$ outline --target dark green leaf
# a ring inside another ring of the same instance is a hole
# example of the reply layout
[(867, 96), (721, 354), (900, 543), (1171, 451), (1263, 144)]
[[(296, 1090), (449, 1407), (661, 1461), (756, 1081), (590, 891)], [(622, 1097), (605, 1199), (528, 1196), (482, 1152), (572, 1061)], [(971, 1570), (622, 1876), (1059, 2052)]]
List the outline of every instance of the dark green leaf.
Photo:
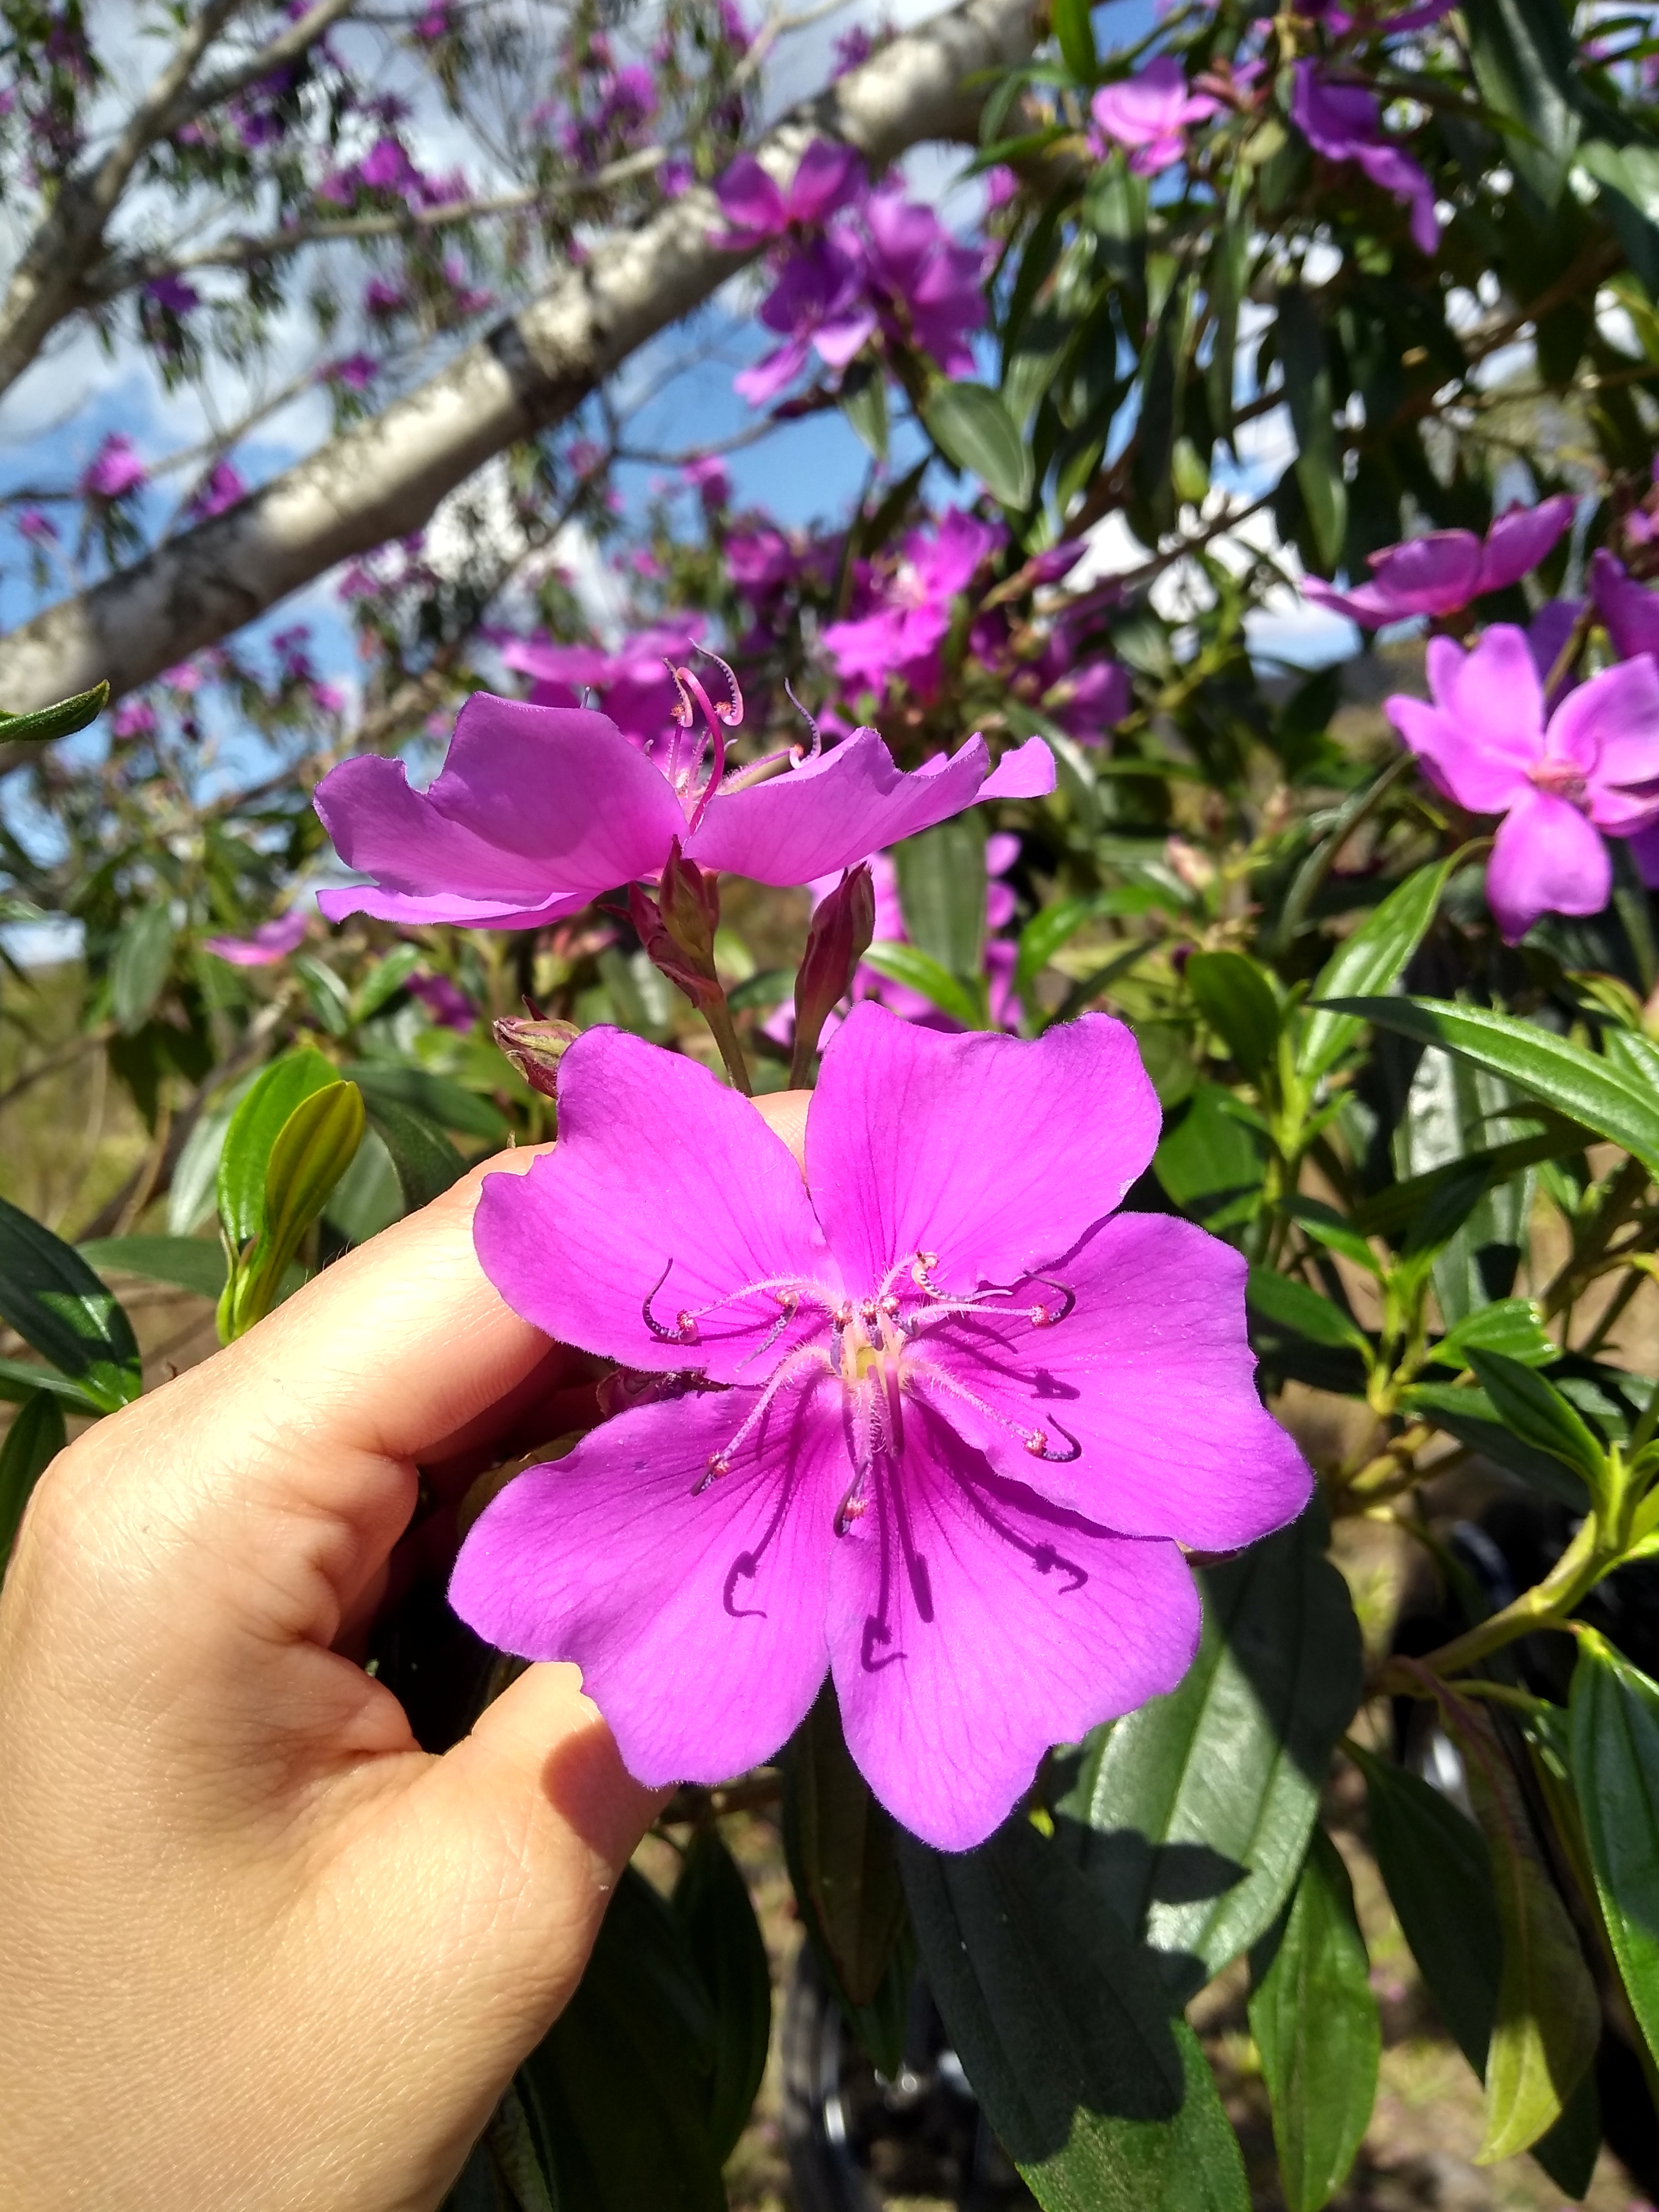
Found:
[(1319, 2212), (1346, 2179), (1369, 2123), (1375, 2099), (1381, 2047), (1379, 2010), (1369, 1982), (1369, 1959), (1354, 1913), (1352, 1884), (1341, 1856), (1320, 1827), (1314, 1828), (1308, 1857), (1281, 1928), (1252, 1960), (1253, 1986), (1248, 2014), (1271, 2100), (1273, 2130), (1287, 2212)]
[(1298, 283), (1280, 289), (1277, 328), (1279, 354), (1285, 376), (1285, 390), (1298, 448), (1295, 473), (1319, 558), (1327, 571), (1334, 572), (1341, 556), (1346, 526), (1347, 499), (1334, 418), (1335, 404), (1323, 327), (1310, 295)]
[(884, 370), (879, 366), (866, 360), (854, 364), (843, 379), (839, 401), (848, 422), (877, 463), (884, 466), (888, 459), (889, 428)]
[(1019, 938), (1013, 994), (1024, 1003), (1029, 1003), (1035, 981), (1064, 944), (1103, 911), (1101, 894), (1060, 901), (1039, 909), (1024, 926)]
[(0, 1402), (21, 1403), (40, 1390), (44, 1390), (75, 1411), (88, 1413), (102, 1411), (78, 1384), (53, 1369), (33, 1363), (0, 1358)]
[(307, 1097), (337, 1080), (335, 1066), (313, 1048), (303, 1048), (274, 1060), (261, 1073), (236, 1108), (227, 1127), (217, 1170), (217, 1194), (222, 1228), (238, 1249), (257, 1237), (262, 1225), (266, 1170), (272, 1146), (294, 1109)]
[(226, 1264), (222, 1246), (196, 1237), (139, 1234), (88, 1241), (77, 1248), (82, 1258), (101, 1275), (120, 1273), (169, 1284), (216, 1301), (225, 1284)]
[(362, 1093), (351, 1082), (336, 1081), (300, 1101), (271, 1145), (267, 1165), (260, 1231), (251, 1253), (228, 1281), (221, 1298), (218, 1318), (222, 1340), (228, 1341), (246, 1331), (274, 1305), (302, 1239), (358, 1151), (366, 1127)]
[(1080, 82), (1091, 86), (1098, 76), (1098, 64), (1088, 0), (1054, 0), (1051, 15), (1055, 36), (1067, 68)]
[(563, 2212), (726, 2212), (726, 2197), (706, 2122), (712, 2075), (714, 2024), (707, 1992), (676, 1916), (636, 1870), (625, 1869), (605, 1915), (587, 1970), (570, 2004), (520, 2071), (520, 2082), (533, 2099)]
[(404, 1217), (409, 1208), (392, 1154), (377, 1127), (370, 1126), (353, 1160), (329, 1194), (323, 1216), (331, 1228), (352, 1245), (364, 1243)]
[[(1385, 898), (1334, 954), (1316, 981), (1312, 995), (1317, 1000), (1386, 992), (1401, 975), (1429, 928), (1454, 861), (1449, 859), (1419, 868)], [(1310, 1082), (1323, 1075), (1351, 1046), (1364, 1025), (1357, 1018), (1316, 1008), (1307, 1018), (1297, 1055), (1300, 1072)]]
[(105, 709), (110, 691), (106, 680), (88, 690), (53, 705), (18, 715), (0, 714), (0, 739), (7, 743), (33, 740), (50, 741), (70, 735), (88, 726)]
[(1253, 1309), (1295, 1334), (1327, 1346), (1356, 1350), (1369, 1360), (1371, 1348), (1363, 1332), (1334, 1303), (1303, 1283), (1270, 1269), (1252, 1266), (1248, 1273), (1247, 1301)]
[(101, 1411), (112, 1411), (137, 1398), (143, 1387), (137, 1342), (124, 1309), (72, 1247), (9, 1202), (0, 1198), (0, 1317)]
[(173, 956), (174, 932), (166, 901), (139, 907), (123, 924), (110, 967), (111, 1004), (117, 1024), (124, 1033), (131, 1036), (143, 1025), (167, 981)]
[(1651, 2052), (1659, 2059), (1659, 1686), (1627, 1662), (1595, 1633), (1581, 1632), (1571, 1696), (1571, 1756), (1576, 1795), (1607, 1933), (1632, 2008)]
[(960, 980), (917, 945), (878, 940), (866, 950), (863, 962), (881, 974), (914, 991), (969, 1030), (986, 1027), (988, 1018), (980, 988)]
[(384, 1096), (367, 1101), (369, 1125), (385, 1145), (392, 1162), (406, 1208), (412, 1211), (424, 1206), (452, 1186), (465, 1171), (465, 1163), (444, 1132), (422, 1114)]
[(732, 1012), (767, 1010), (791, 1000), (795, 985), (795, 971), (787, 968), (765, 969), (732, 987), (726, 993), (728, 1006)]
[(1206, 1024), (1222, 1038), (1237, 1065), (1252, 1081), (1259, 1082), (1273, 1063), (1281, 1024), (1278, 1002), (1263, 971), (1241, 953), (1222, 951), (1193, 953), (1186, 963), (1184, 981)]
[(1638, 1156), (1652, 1171), (1659, 1162), (1659, 1100), (1629, 1077), (1564, 1038), (1526, 1021), (1486, 1009), (1428, 1000), (1401, 998), (1356, 998), (1328, 1001), (1333, 1011), (1352, 1013), (1426, 1045), (1437, 1045), (1506, 1079), (1575, 1122)]
[(441, 1129), (498, 1143), (504, 1141), (509, 1127), (503, 1115), (486, 1099), (453, 1081), (404, 1061), (374, 1060), (353, 1063), (339, 1072), (359, 1086), (371, 1105), (384, 1100), (414, 1110)]
[(1361, 1689), (1360, 1636), (1346, 1583), (1324, 1556), (1324, 1516), (1316, 1506), (1292, 1526), (1200, 1577), (1205, 1603), (1204, 1636), (1196, 1661), (1179, 1687), (1088, 1738), (1075, 1782), (1056, 1810), (1061, 1835), (1123, 1926), (1163, 1954), (1165, 1977), (1182, 2002), (1261, 1936), (1282, 1909), (1301, 1869), (1334, 1740), (1352, 1718)]
[(939, 385), (921, 410), (927, 429), (946, 459), (974, 474), (1004, 507), (1022, 510), (1030, 501), (1034, 487), (1031, 454), (1000, 394), (981, 383), (964, 381)]
[(705, 1983), (713, 2009), (713, 2067), (707, 2126), (714, 2157), (721, 2163), (730, 2155), (746, 2124), (765, 2069), (770, 2033), (771, 1984), (767, 1953), (744, 1877), (717, 1832), (711, 1827), (698, 1832), (687, 1854), (671, 1901), (685, 1932), (690, 1954)]
[(975, 1851), (945, 1856), (902, 1835), (900, 1857), (928, 1978), (947, 2030), (988, 2119), (1047, 2212), (1244, 2212), (1249, 2202), (1241, 2160), (1200, 2050), (1184, 2023), (1169, 2020), (1165, 1997), (1143, 1956), (1060, 1850), (1018, 1815)]
[(1517, 173), (1549, 206), (1559, 199), (1580, 132), (1576, 83), (1577, 60), (1570, 16), (1559, 0), (1467, 0), (1463, 11), (1477, 86), (1489, 109), (1514, 119), (1521, 127), (1505, 134), (1505, 145)]
[(1249, 1218), (1259, 1205), (1265, 1168), (1265, 1142), (1231, 1094), (1220, 1085), (1200, 1082), (1168, 1123), (1154, 1158), (1153, 1169), (1158, 1182), (1173, 1202), (1212, 1230)]
[(1585, 1478), (1594, 1493), (1605, 1478), (1607, 1461), (1602, 1447), (1571, 1403), (1543, 1376), (1500, 1352), (1471, 1346), (1468, 1361), (1502, 1424), (1531, 1449), (1553, 1455)]
[(1589, 1494), (1581, 1479), (1556, 1459), (1524, 1443), (1497, 1419), (1496, 1412), (1484, 1391), (1439, 1382), (1413, 1384), (1401, 1394), (1401, 1410), (1410, 1414), (1425, 1414), (1457, 1440), (1546, 1494), (1583, 1513), (1589, 1507)]
[(371, 969), (358, 988), (352, 1003), (352, 1018), (358, 1024), (368, 1020), (402, 988), (420, 963), (422, 955), (418, 946), (404, 944), (395, 948)]
[(1559, 1357), (1558, 1348), (1542, 1328), (1539, 1308), (1534, 1300), (1510, 1297), (1479, 1309), (1446, 1334), (1432, 1349), (1435, 1360), (1456, 1367), (1466, 1365), (1472, 1351), (1495, 1352), (1528, 1366), (1545, 1365)]
[(37, 1480), (67, 1441), (62, 1401), (44, 1388), (22, 1399), (0, 1443), (0, 1571), (8, 1559), (24, 1510)]
[(902, 1952), (907, 1916), (890, 1818), (874, 1799), (846, 1747), (833, 1689), (827, 1684), (792, 1741), (785, 1762), (783, 1829), (786, 1854), (802, 1921), (830, 1984), (861, 2042), (884, 2071), (892, 2075), (902, 2063), (905, 2021), (882, 2002), (890, 1976)]
[(289, 965), (301, 981), (312, 1011), (322, 1030), (335, 1037), (344, 1037), (352, 1025), (351, 1000), (345, 986), (327, 964), (312, 954), (298, 953), (292, 957)]
[(1479, 1165), (1484, 1172), (1489, 1191), (1534, 1164), (1583, 1150), (1591, 1137), (1571, 1125), (1557, 1125), (1544, 1133), (1520, 1138), (1492, 1148), (1472, 1150), (1441, 1165), (1389, 1183), (1356, 1207), (1351, 1218), (1353, 1227), (1362, 1234), (1395, 1237), (1410, 1224), (1440, 1188), (1459, 1180), (1469, 1165)]
[(951, 975), (963, 979), (977, 979), (981, 972), (986, 921), (985, 830), (976, 809), (900, 842), (893, 854), (905, 927), (912, 942)]

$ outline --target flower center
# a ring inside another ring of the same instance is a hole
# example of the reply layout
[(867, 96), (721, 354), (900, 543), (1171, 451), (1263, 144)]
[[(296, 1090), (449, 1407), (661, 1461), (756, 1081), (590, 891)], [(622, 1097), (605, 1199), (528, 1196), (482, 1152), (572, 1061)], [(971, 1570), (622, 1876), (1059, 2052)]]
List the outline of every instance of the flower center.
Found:
[(1557, 759), (1543, 759), (1527, 770), (1528, 777), (1540, 791), (1564, 799), (1582, 811), (1587, 801), (1587, 784), (1585, 775), (1571, 763)]

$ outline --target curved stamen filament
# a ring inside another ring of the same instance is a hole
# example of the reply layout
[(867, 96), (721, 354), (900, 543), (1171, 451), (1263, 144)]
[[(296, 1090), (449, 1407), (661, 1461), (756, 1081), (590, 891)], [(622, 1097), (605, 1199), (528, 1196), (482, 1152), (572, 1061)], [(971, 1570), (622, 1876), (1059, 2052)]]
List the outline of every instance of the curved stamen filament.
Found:
[(828, 1354), (821, 1346), (805, 1346), (796, 1352), (781, 1364), (727, 1444), (708, 1455), (706, 1472), (693, 1486), (692, 1496), (700, 1496), (716, 1480), (730, 1473), (732, 1457), (750, 1435), (764, 1419), (776, 1398), (799, 1378), (813, 1372), (827, 1374), (832, 1372)]
[(1062, 1451), (1051, 1449), (1047, 1428), (1028, 1428), (1000, 1412), (943, 1370), (928, 1361), (911, 1358), (906, 1361), (905, 1377), (914, 1386), (920, 1383), (963, 1402), (986, 1419), (1017, 1436), (1030, 1455), (1050, 1463), (1068, 1464), (1081, 1457), (1083, 1445), (1051, 1415), (1048, 1426), (1058, 1431), (1069, 1448)]
[(795, 695), (790, 680), (786, 678), (784, 684), (785, 694), (806, 722), (811, 735), (811, 751), (805, 751), (798, 746), (790, 748), (788, 757), (793, 766), (799, 767), (806, 760), (817, 760), (822, 752), (822, 737), (818, 722)]
[(699, 1322), (722, 1307), (751, 1296), (771, 1294), (785, 1310), (759, 1351), (774, 1342), (803, 1304), (817, 1307), (833, 1320), (841, 1314), (846, 1302), (839, 1294), (816, 1282), (795, 1278), (771, 1278), (750, 1282), (698, 1308), (678, 1310), (672, 1328), (657, 1319), (652, 1308), (675, 1263), (672, 1255), (641, 1304), (641, 1316), (647, 1328), (659, 1342), (683, 1345), (700, 1343)]

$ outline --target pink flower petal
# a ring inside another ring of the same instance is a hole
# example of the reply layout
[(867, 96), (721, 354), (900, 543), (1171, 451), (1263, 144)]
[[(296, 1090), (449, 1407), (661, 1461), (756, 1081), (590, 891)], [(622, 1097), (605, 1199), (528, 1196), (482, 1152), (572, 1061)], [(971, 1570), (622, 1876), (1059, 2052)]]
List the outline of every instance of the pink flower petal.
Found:
[[(902, 1528), (887, 1495), (836, 1544), (830, 1561), (830, 1644), (848, 1746), (878, 1799), (906, 1828), (941, 1850), (969, 1850), (999, 1826), (1030, 1784), (1044, 1750), (1176, 1686), (1196, 1651), (1201, 1615), (1190, 1574), (1173, 1544), (1119, 1539), (1044, 1508), (1041, 1500), (997, 1477), (981, 1457), (925, 1412), (908, 1419)], [(906, 1552), (926, 1564), (921, 1575), (907, 1572)]]
[(1574, 501), (1571, 496), (1563, 493), (1529, 508), (1512, 507), (1495, 520), (1489, 532), (1481, 564), (1480, 592), (1494, 592), (1518, 580), (1543, 560), (1573, 520)]
[(1615, 557), (1599, 548), (1591, 562), (1592, 591), (1600, 614), (1618, 653), (1625, 658), (1644, 653), (1659, 653), (1659, 594), (1631, 580)]
[[(589, 1030), (566, 1054), (558, 1072), (559, 1143), (525, 1175), (486, 1177), (475, 1218), (475, 1246), (488, 1276), (514, 1310), (557, 1340), (649, 1371), (701, 1369), (714, 1381), (750, 1382), (757, 1348), (781, 1319), (780, 1298), (767, 1290), (734, 1299), (745, 1285), (824, 1278), (828, 1255), (793, 1158), (748, 1104), (696, 1062), (617, 1030)], [(672, 1331), (678, 1313), (725, 1301), (698, 1322), (696, 1340), (666, 1343), (650, 1331), (641, 1308), (654, 1291), (653, 1316)], [(760, 1365), (763, 1376), (790, 1347), (787, 1333)], [(822, 1310), (804, 1316), (822, 1326)]]
[(1054, 752), (1042, 738), (1031, 738), (1005, 755), (981, 787), (980, 798), (1028, 798), (1048, 795), (1055, 788), (1056, 771)]
[(1050, 1030), (1035, 1043), (981, 1033), (945, 1039), (915, 1029), (868, 1000), (855, 1006), (826, 1051), (806, 1129), (808, 1180), (824, 1232), (849, 1281), (874, 1283), (921, 1250), (936, 1255), (933, 1279), (957, 1291), (1015, 1278), (1069, 1251), (1087, 1230), (1113, 1211), (1150, 1159), (1161, 1128), (1161, 1111), (1129, 1030), (1100, 1013)]
[(1659, 807), (1659, 667), (1645, 654), (1599, 672), (1566, 697), (1553, 717), (1547, 734), (1547, 757), (1574, 763), (1587, 778), (1591, 819), (1602, 830), (1621, 835), (1644, 826)]
[(1612, 892), (1611, 860), (1598, 830), (1569, 801), (1543, 791), (1529, 790), (1513, 807), (1499, 828), (1487, 871), (1487, 900), (1506, 943), (1517, 944), (1545, 911), (1583, 916), (1601, 912)]
[(1524, 631), (1501, 623), (1487, 630), (1478, 647), (1467, 655), (1449, 639), (1431, 639), (1427, 653), (1427, 671), (1435, 702), (1433, 708), (1398, 694), (1384, 701), (1384, 711), (1413, 750), (1431, 763), (1443, 786), (1460, 804), (1476, 812), (1501, 812), (1530, 788), (1529, 773), (1544, 756), (1543, 708), (1540, 681)]
[(776, 1753), (804, 1717), (827, 1670), (826, 1611), (834, 1510), (850, 1470), (829, 1385), (780, 1395), (721, 1479), (700, 1491), (709, 1455), (728, 1445), (760, 1392), (696, 1393), (626, 1412), (593, 1431), (564, 1461), (530, 1469), (510, 1483), (471, 1529), (456, 1564), (449, 1598), (459, 1616), (495, 1646), (532, 1659), (574, 1661), (614, 1734), (627, 1770), (647, 1785), (722, 1782)]
[(1372, 589), (1397, 611), (1393, 618), (1419, 614), (1438, 615), (1465, 606), (1480, 586), (1481, 544), (1470, 532), (1445, 530), (1394, 546), (1375, 558)]
[[(990, 1306), (980, 1315), (929, 1330), (932, 1364), (986, 1401), (1003, 1420), (988, 1420), (944, 1389), (936, 1393), (937, 1407), (1009, 1478), (1027, 1484), (1048, 1499), (1125, 1535), (1168, 1537), (1202, 1551), (1238, 1549), (1295, 1518), (1307, 1504), (1312, 1480), (1297, 1447), (1261, 1403), (1245, 1327), (1243, 1257), (1191, 1224), (1157, 1213), (1112, 1218), (1054, 1271), (1078, 1301), (1073, 1311), (1049, 1327), (1034, 1327), (1028, 1317), (1031, 1303), (1059, 1303), (1039, 1282), (1021, 1287), (1017, 1314)], [(1059, 1449), (1058, 1422), (1083, 1449), (1077, 1461), (1057, 1465), (1036, 1460), (1012, 1430), (1046, 1430)]]

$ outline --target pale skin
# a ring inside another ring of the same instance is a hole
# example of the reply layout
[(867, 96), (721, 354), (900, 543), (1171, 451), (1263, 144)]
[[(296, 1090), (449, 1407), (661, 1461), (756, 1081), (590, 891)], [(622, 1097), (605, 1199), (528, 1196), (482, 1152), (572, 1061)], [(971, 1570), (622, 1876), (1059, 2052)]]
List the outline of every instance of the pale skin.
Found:
[[(418, 1466), (441, 1493), (550, 1433), (573, 1364), (505, 1306), (478, 1269), (469, 1227), (482, 1171), (331, 1268), (236, 1344), (87, 1432), (43, 1476), (18, 1537), (0, 1612), (0, 2204), (26, 2212), (426, 2212), (445, 2195), (507, 2081), (573, 1993), (614, 1883), (659, 1802), (631, 1781), (573, 1667), (530, 1668), (441, 1758), (417, 1748), (401, 1706), (355, 1659), (416, 1504)], [(800, 1157), (806, 1094), (757, 1100), (757, 1110)], [(527, 1150), (489, 1164), (522, 1170)]]

